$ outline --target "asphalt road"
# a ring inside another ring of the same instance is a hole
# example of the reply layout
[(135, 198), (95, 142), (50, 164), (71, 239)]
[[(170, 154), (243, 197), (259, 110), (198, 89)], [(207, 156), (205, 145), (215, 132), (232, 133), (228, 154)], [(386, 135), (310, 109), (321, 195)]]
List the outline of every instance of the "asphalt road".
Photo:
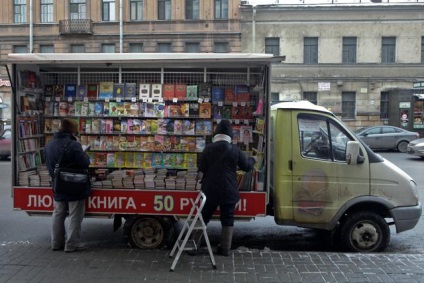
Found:
[[(237, 222), (233, 239), (233, 248), (242, 246), (253, 249), (261, 249), (268, 248), (272, 250), (303, 251), (335, 251), (329, 242), (327, 234), (316, 230), (276, 225), (272, 217), (263, 217), (247, 222)], [(31, 243), (42, 246), (49, 246), (50, 217), (31, 217), (20, 211), (13, 211), (13, 206), (11, 194), (11, 174), (10, 161), (0, 161), (0, 245), (15, 242)], [(83, 223), (83, 236), (88, 246), (106, 248), (126, 248), (121, 229), (116, 232), (113, 231), (113, 219), (86, 218)], [(398, 234), (392, 229), (390, 244), (385, 253), (424, 254), (424, 217), (415, 229)], [(380, 152), (380, 154), (394, 163), (413, 177), (418, 183), (422, 204), (424, 201), (424, 160), (404, 154), (395, 152)], [(213, 244), (219, 240), (220, 226), (219, 222), (211, 222), (208, 227), (208, 234)]]

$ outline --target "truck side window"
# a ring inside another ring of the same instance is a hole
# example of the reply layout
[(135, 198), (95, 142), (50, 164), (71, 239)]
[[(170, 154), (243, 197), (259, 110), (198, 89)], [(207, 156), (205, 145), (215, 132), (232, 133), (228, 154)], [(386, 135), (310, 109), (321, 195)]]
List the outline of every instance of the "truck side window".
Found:
[(308, 114), (300, 114), (298, 120), (298, 124), (301, 151), (301, 155), (308, 158), (314, 158), (342, 162), (346, 161), (346, 149), (347, 141), (350, 139), (343, 129), (337, 124), (323, 116)]

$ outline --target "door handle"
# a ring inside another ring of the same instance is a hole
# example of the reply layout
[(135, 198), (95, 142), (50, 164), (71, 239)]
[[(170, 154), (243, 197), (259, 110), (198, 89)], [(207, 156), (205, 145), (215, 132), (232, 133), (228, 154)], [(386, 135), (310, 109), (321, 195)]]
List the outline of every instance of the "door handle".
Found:
[(290, 171), (293, 171), (293, 161), (291, 160), (288, 161), (288, 166)]

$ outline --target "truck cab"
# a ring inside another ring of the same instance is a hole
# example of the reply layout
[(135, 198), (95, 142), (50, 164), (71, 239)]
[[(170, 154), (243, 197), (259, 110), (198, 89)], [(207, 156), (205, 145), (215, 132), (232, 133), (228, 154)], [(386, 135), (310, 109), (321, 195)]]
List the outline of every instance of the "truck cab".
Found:
[(276, 104), (271, 107), (270, 155), (271, 181), (270, 185), (273, 198), (275, 223), (282, 225), (292, 225), (332, 231), (334, 236), (341, 245), (351, 251), (374, 252), (384, 250), (390, 239), (389, 223), (396, 225), (396, 231), (400, 232), (411, 229), (417, 224), (421, 214), (421, 206), (416, 185), (412, 178), (391, 163), (372, 151), (327, 109), (303, 101)]

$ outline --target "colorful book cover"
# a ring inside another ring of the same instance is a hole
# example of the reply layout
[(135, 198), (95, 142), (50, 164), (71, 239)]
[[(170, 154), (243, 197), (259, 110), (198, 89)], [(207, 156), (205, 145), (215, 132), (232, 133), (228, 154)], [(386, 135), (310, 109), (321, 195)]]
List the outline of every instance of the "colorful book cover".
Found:
[(147, 151), (148, 145), (147, 146), (148, 140), (147, 136), (140, 136), (139, 139), (139, 150), (143, 151)]
[(106, 150), (107, 142), (107, 136), (103, 135), (101, 136), (100, 137), (100, 144), (99, 149), (102, 150)]
[(219, 106), (215, 104), (215, 105), (211, 106), (213, 107), (213, 118), (216, 119), (222, 119), (223, 106)]
[(198, 117), (199, 113), (199, 104), (197, 103), (190, 103), (189, 106), (189, 117)]
[(100, 119), (92, 119), (91, 122), (92, 120), (91, 129), (91, 133), (100, 133)]
[(125, 83), (124, 93), (124, 97), (126, 98), (130, 98), (137, 97), (136, 83)]
[(127, 120), (123, 119), (122, 121), (121, 119), (121, 133), (126, 134), (128, 129), (128, 125)]
[(156, 134), (158, 130), (158, 122), (155, 118), (154, 120), (150, 120), (150, 133), (152, 134)]
[(64, 85), (62, 85), (56, 84), (58, 85), (54, 85), (53, 88), (54, 97), (56, 98), (60, 98), (60, 99), (64, 98)]
[(164, 117), (164, 115), (165, 103), (158, 102), (154, 102), (154, 117), (160, 118)]
[(99, 119), (100, 121), (99, 132), (103, 134), (106, 133), (106, 119)]
[(215, 102), (223, 102), (225, 98), (225, 92), (223, 87), (213, 86), (212, 89), (212, 101)]
[(96, 99), (98, 98), (99, 86), (96, 84), (88, 84), (87, 87), (87, 98), (90, 99)]
[(143, 167), (146, 168), (152, 168), (152, 153), (144, 153), (144, 163)]
[(135, 120), (131, 119), (127, 119), (127, 132), (125, 133), (129, 134), (133, 134), (134, 123), (133, 121)]
[(186, 95), (187, 89), (187, 85), (185, 84), (176, 84), (175, 86), (174, 93), (174, 97), (180, 100), (185, 100), (187, 97), (187, 93)]
[(74, 117), (75, 116), (76, 116), (74, 104), (73, 102), (69, 102), (68, 105), (68, 116)]
[(64, 96), (66, 98), (76, 98), (77, 92), (77, 86), (74, 84), (67, 84), (65, 85)]
[(103, 115), (105, 116), (109, 116), (110, 113), (109, 108), (109, 102), (106, 102), (106, 100), (103, 104)]
[(96, 152), (94, 155), (94, 164), (99, 167), (105, 167), (107, 164), (107, 153), (100, 152)]
[(142, 121), (139, 119), (133, 119), (133, 133), (136, 134), (141, 134), (142, 132)]
[(195, 121), (193, 120), (184, 120), (183, 123), (183, 127), (182, 131), (184, 135), (194, 135), (195, 133)]
[(125, 109), (124, 108), (124, 103), (126, 103), (122, 101), (120, 102), (116, 102), (117, 111), (117, 115), (120, 116), (124, 116)]
[(191, 136), (184, 138), (186, 139), (188, 151), (193, 152), (197, 151), (196, 150), (196, 137)]
[(86, 96), (87, 98), (87, 85), (83, 84), (84, 85), (78, 85), (77, 88), (77, 93), (76, 95), (77, 99), (83, 100)]
[(115, 153), (107, 153), (107, 167), (114, 168), (115, 166)]
[(187, 137), (185, 136), (180, 136), (180, 138), (178, 148), (179, 151), (188, 151), (188, 144)]
[(112, 145), (113, 150), (119, 150), (120, 138), (121, 137), (116, 135), (114, 136), (113, 137), (113, 147)]
[(166, 131), (167, 119), (158, 119), (158, 129), (157, 133), (160, 134), (164, 135), (168, 133)]
[(114, 133), (113, 132), (113, 119), (105, 119), (106, 123), (105, 133), (106, 132), (108, 134)]
[(44, 126), (44, 132), (47, 133), (52, 133), (52, 124), (53, 120), (51, 119), (45, 119)]
[(174, 134), (175, 132), (175, 120), (171, 119), (166, 119), (166, 133), (169, 134)]
[(44, 90), (44, 94), (46, 98), (53, 98), (54, 96), (54, 86), (52, 85), (45, 85)]
[(137, 116), (141, 117), (145, 117), (146, 109), (146, 102), (140, 102), (139, 105), (139, 115)]
[(140, 99), (145, 98), (149, 98), (150, 96), (150, 89), (151, 85), (149, 84), (141, 83), (139, 86), (139, 97)]
[(155, 135), (155, 145), (154, 150), (157, 151), (161, 151), (163, 150), (164, 138), (164, 137), (165, 136), (157, 134), (159, 135)]
[(86, 133), (86, 118), (83, 117), (83, 118), (78, 119), (80, 120), (79, 123), (79, 133), (83, 133), (82, 134)]
[(199, 117), (202, 118), (211, 118), (211, 103), (206, 103), (204, 102), (199, 104)]
[(174, 156), (174, 167), (181, 168), (186, 168), (185, 164), (185, 160), (184, 155), (186, 154), (180, 153), (175, 153)]
[(186, 90), (186, 96), (187, 100), (197, 100), (198, 96), (198, 86), (196, 85), (187, 85)]
[(264, 130), (265, 120), (263, 117), (258, 117), (256, 118), (255, 127), (255, 131), (259, 131), (257, 132), (263, 133)]
[(179, 116), (182, 117), (189, 117), (189, 103), (183, 103), (179, 104)]
[(137, 168), (143, 168), (144, 166), (144, 153), (138, 152), (134, 152), (134, 167)]
[(60, 101), (59, 104), (59, 116), (68, 116), (68, 102), (64, 101)]
[(133, 103), (126, 101), (125, 101), (123, 105), (124, 109), (124, 111), (123, 115), (126, 116), (132, 116), (130, 115), (131, 113), (131, 104)]
[(125, 165), (126, 153), (124, 152), (115, 152), (115, 167), (120, 168), (124, 167)]
[(235, 107), (232, 107), (231, 112), (231, 118), (234, 119), (242, 119), (241, 111), (241, 107), (237, 107), (239, 106)]
[(178, 104), (173, 104), (169, 105), (169, 110), (168, 117), (179, 117), (180, 115), (180, 105)]
[(168, 83), (163, 85), (163, 99), (166, 100), (172, 100), (175, 96), (175, 85), (173, 84)]
[(196, 152), (203, 152), (204, 148), (205, 148), (206, 142), (204, 137), (196, 137)]
[(197, 154), (193, 153), (188, 153), (186, 154), (185, 155), (185, 168), (196, 168), (197, 166)]
[(134, 166), (134, 152), (126, 152), (125, 165), (125, 167), (129, 168), (133, 168)]
[(99, 99), (112, 98), (113, 98), (114, 84), (113, 82), (100, 82), (99, 87), (99, 91), (98, 95)]
[(127, 149), (127, 140), (126, 136), (119, 136), (119, 150), (124, 151)]
[(117, 103), (116, 101), (110, 101), (109, 104), (109, 116), (118, 116), (118, 112)]
[(230, 87), (226, 87), (224, 91), (225, 99), (225, 101), (230, 102), (234, 102), (235, 100), (235, 94), (234, 89)]
[(173, 134), (179, 135), (183, 134), (183, 121), (181, 120), (175, 120), (174, 123), (174, 129)]
[(233, 135), (232, 142), (235, 144), (239, 143), (240, 141), (241, 143), (240, 136), (240, 127), (242, 126), (238, 125), (233, 125), (232, 127), (233, 131)]
[(171, 168), (174, 167), (175, 162), (174, 160), (175, 154), (171, 153), (164, 153), (163, 156), (163, 166), (167, 168)]
[(127, 135), (126, 137), (127, 145), (126, 149), (131, 151), (132, 150), (138, 150), (138, 144), (136, 139), (135, 136), (131, 135)]
[(221, 115), (222, 119), (231, 119), (232, 115), (232, 109), (233, 107), (228, 105), (224, 105), (222, 108), (222, 112)]
[(80, 137), (80, 141), (81, 145), (86, 146), (88, 146), (89, 142), (88, 144), (88, 136), (84, 135), (81, 135)]
[(136, 117), (140, 116), (139, 112), (139, 108), (140, 104), (136, 102), (130, 102), (130, 106), (127, 114), (129, 116)]
[(122, 132), (121, 131), (121, 121), (118, 119), (114, 119), (113, 122), (113, 132), (118, 133)]
[(252, 126), (244, 126), (244, 125), (240, 127), (240, 141), (244, 143), (248, 143), (252, 142), (253, 138), (252, 130)]
[[(124, 98), (125, 85), (122, 83), (116, 83), (114, 84), (113, 85), (113, 97), (116, 98)], [(100, 84), (101, 91), (102, 91), (102, 84)]]
[(146, 105), (145, 117), (156, 117), (154, 116), (155, 114), (155, 106), (154, 102), (147, 102)]
[(96, 101), (94, 104), (94, 115), (103, 115), (104, 107), (104, 102), (100, 101)]
[(106, 139), (106, 150), (113, 150), (113, 136), (109, 135), (108, 135)]
[(147, 136), (146, 149), (148, 151), (153, 151), (155, 147), (155, 141), (154, 136)]
[(80, 101), (76, 101), (74, 102), (75, 116), (81, 116), (82, 106), (82, 102)]
[(158, 152), (155, 152), (151, 154), (152, 162), (152, 166), (155, 167), (162, 167), (163, 165), (163, 154)]
[(165, 137), (164, 135), (164, 139), (163, 150), (166, 151), (171, 151), (172, 149), (172, 137), (168, 135), (166, 135)]
[(151, 87), (151, 97), (154, 98), (161, 98), (162, 96), (162, 84), (152, 84)]

